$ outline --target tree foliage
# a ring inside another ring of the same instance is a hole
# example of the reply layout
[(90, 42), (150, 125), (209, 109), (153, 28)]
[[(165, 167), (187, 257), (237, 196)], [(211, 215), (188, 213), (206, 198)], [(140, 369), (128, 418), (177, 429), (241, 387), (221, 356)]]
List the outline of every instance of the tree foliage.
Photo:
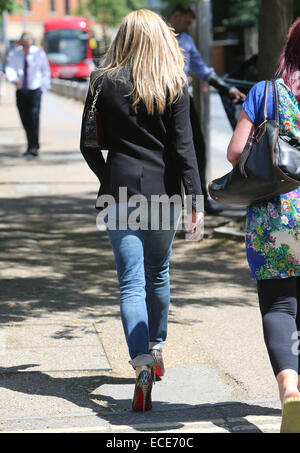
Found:
[(248, 23), (252, 24), (256, 24), (258, 20), (260, 4), (260, 0), (229, 0), (229, 7), (228, 11), (229, 13), (229, 17), (226, 22), (232, 24), (244, 24)]
[[(163, 8), (160, 12), (165, 18), (168, 18), (170, 16), (171, 12), (175, 6), (180, 5), (181, 5), (184, 7), (188, 7), (189, 5), (189, 0), (169, 0), (167, 1), (166, 1)], [(197, 0), (200, 1), (202, 0)]]
[[(259, 74), (262, 79), (269, 79), (273, 77), (277, 67), (279, 57), (286, 39), (289, 28), (293, 21), (294, 9), (294, 0), (285, 0), (283, 3), (282, 0), (261, 0), (261, 4), (259, 22), (259, 59), (258, 64)], [(270, 11), (273, 7), (272, 15), (270, 15)], [(277, 33), (273, 33), (275, 29)]]
[(18, 9), (20, 6), (20, 4), (15, 0), (0, 0), (0, 14), (2, 14), (5, 10), (11, 13)]
[[(260, 0), (211, 0), (214, 26), (230, 25), (250, 23), (256, 24), (258, 22), (259, 8)], [(168, 0), (164, 9), (162, 12), (165, 17), (168, 17), (174, 6), (179, 4), (186, 7), (192, 2), (188, 0)], [(203, 0), (194, 0), (194, 2), (198, 3)]]
[(295, 19), (300, 17), (300, 2), (298, 1), (294, 1), (294, 17)]
[(83, 3), (78, 12), (87, 16), (93, 16), (100, 23), (109, 26), (113, 27), (119, 25), (123, 17), (131, 11), (147, 7), (147, 0), (88, 0), (87, 2)]
[(212, 4), (214, 21), (214, 26), (229, 25), (234, 25), (253, 24), (257, 24), (259, 14), (260, 0), (212, 0)]
[[(213, 15), (214, 26), (245, 24), (252, 24), (258, 26), (260, 7), (261, 9), (261, 0), (211, 0)], [(300, 16), (300, 0), (294, 0), (294, 19)], [(269, 12), (270, 16), (276, 14), (275, 7), (275, 2)], [(285, 6), (286, 1), (282, 0), (282, 7)]]

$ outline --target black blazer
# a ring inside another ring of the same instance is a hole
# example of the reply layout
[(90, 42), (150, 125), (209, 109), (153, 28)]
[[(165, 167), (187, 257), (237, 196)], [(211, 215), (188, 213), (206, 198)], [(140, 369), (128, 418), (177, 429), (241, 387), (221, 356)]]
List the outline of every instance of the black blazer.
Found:
[[(149, 200), (152, 195), (166, 195), (171, 196), (177, 194), (183, 196), (183, 184), (186, 193), (194, 196), (202, 194), (197, 162), (193, 142), (189, 110), (189, 99), (188, 88), (184, 87), (184, 94), (180, 100), (167, 107), (163, 115), (148, 115), (144, 106), (140, 105), (136, 115), (131, 106), (131, 99), (127, 96), (133, 86), (128, 82), (115, 82), (104, 75), (102, 90), (98, 98), (97, 107), (101, 116), (108, 153), (106, 163), (101, 152), (90, 151), (84, 148), (81, 130), (81, 138), (80, 149), (89, 166), (97, 176), (101, 184), (98, 195), (105, 194), (112, 195), (118, 202), (119, 188), (125, 186), (129, 197), (136, 194), (141, 194)], [(89, 90), (85, 104), (85, 109), (91, 104), (92, 96)], [(97, 72), (96, 70), (91, 76), (91, 81)]]

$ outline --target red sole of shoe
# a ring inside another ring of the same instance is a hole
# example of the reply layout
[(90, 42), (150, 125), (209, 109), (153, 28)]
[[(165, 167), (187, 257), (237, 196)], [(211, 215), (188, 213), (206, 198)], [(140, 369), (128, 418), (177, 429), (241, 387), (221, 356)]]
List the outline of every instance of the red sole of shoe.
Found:
[(138, 391), (136, 403), (134, 410), (137, 411), (142, 411), (143, 409), (143, 393), (141, 389), (138, 390)]
[[(137, 395), (136, 403), (134, 409), (134, 411), (143, 411), (143, 391), (140, 389), (139, 388)], [(151, 407), (148, 407), (147, 403), (147, 399), (145, 402), (145, 411), (147, 411), (151, 409)]]
[[(155, 375), (156, 377), (160, 377), (163, 376), (160, 363), (156, 366), (155, 371)], [(154, 377), (154, 373), (152, 368), (151, 373), (153, 378)]]

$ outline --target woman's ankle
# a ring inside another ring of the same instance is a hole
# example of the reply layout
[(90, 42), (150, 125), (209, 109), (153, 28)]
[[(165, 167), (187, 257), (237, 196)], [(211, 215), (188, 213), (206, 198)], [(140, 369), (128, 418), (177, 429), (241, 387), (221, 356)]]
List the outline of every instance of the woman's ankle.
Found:
[(300, 393), (297, 387), (295, 386), (287, 386), (284, 391), (283, 393), (282, 404), (283, 402), (283, 405), (287, 398), (296, 398), (300, 397)]
[(293, 370), (292, 370), (287, 369), (282, 371), (277, 375), (277, 379), (279, 390), (280, 398), (282, 405), (283, 405), (286, 399), (292, 397), (300, 397), (300, 393), (298, 387), (298, 374)]
[(137, 377), (138, 377), (141, 371), (145, 370), (149, 372), (149, 368), (150, 370), (149, 366), (145, 365), (147, 366), (142, 365), (144, 366), (136, 366), (135, 370), (136, 376)]

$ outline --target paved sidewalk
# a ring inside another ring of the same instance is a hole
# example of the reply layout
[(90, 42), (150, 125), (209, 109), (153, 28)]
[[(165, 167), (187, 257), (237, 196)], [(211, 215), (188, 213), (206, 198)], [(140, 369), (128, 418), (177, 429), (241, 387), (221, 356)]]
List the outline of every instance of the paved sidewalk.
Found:
[[(47, 92), (42, 101), (41, 141), (42, 147), (39, 159), (24, 158), (25, 140), (15, 106), (13, 88), (7, 85), (6, 95), (0, 105), (1, 124), (0, 145), (0, 358), (0, 432), (93, 432), (112, 433), (151, 432), (155, 433), (248, 432), (280, 432), (280, 409), (275, 382), (264, 346), (254, 282), (250, 282), (243, 242), (218, 236), (207, 237), (199, 243), (188, 242), (178, 236), (174, 242), (171, 266), (171, 283), (172, 297), (167, 348), (164, 354), (167, 372), (163, 380), (155, 384), (153, 391), (153, 411), (143, 414), (132, 413), (131, 406), (134, 384), (119, 314), (116, 274), (112, 252), (105, 232), (97, 230), (94, 206), (98, 183), (83, 160), (78, 149), (82, 104)], [(227, 222), (234, 214), (226, 212), (219, 216), (206, 218), (206, 232)]]

